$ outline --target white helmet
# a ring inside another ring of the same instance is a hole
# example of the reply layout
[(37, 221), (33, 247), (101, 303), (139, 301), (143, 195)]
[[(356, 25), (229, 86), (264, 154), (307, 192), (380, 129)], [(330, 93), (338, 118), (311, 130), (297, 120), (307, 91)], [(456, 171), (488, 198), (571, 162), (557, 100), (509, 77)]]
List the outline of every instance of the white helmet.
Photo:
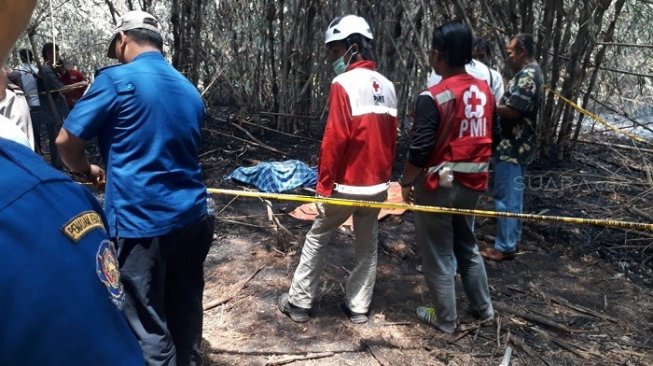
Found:
[(353, 34), (359, 34), (372, 41), (373, 37), (370, 27), (364, 18), (354, 15), (346, 15), (346, 16), (335, 18), (329, 25), (325, 33), (325, 44), (335, 41), (341, 41)]

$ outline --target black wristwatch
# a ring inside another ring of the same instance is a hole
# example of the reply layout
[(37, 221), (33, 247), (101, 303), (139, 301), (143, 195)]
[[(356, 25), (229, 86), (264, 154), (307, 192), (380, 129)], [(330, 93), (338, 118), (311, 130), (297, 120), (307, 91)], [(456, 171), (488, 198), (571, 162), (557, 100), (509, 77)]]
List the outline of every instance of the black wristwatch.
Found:
[(401, 178), (398, 182), (399, 184), (402, 188), (406, 188), (412, 186), (414, 182), (402, 183)]

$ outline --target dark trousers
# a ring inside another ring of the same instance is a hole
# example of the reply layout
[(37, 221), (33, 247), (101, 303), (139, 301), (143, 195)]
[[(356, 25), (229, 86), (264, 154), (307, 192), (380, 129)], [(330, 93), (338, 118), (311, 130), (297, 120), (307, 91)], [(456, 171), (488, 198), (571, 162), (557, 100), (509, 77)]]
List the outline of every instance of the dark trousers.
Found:
[(213, 219), (209, 216), (205, 216), (198, 220), (162, 236), (150, 238), (118, 238), (118, 258), (122, 280), (127, 296), (125, 313), (131, 328), (136, 335), (143, 351), (147, 365), (174, 366), (201, 365), (200, 347), (201, 343), (203, 312), (202, 301), (204, 285), (203, 264), (211, 244), (213, 235)]
[(52, 166), (60, 170), (63, 166), (55, 142), (61, 126), (53, 115), (48, 114), (48, 109), (43, 110), (43, 107), (30, 107), (30, 114), (32, 121), (33, 132), (35, 141), (35, 151), (43, 156), (44, 153), (42, 143), (43, 126), (45, 128), (45, 132), (47, 136), (50, 157)]
[(32, 122), (34, 139), (35, 145), (35, 151), (39, 154), (43, 154), (42, 150), (41, 141), (41, 136), (40, 132), (42, 123), (43, 123), (42, 118), (43, 113), (40, 106), (30, 106), (30, 114)]
[(62, 169), (63, 164), (59, 155), (56, 144), (56, 139), (60, 128), (61, 128), (60, 124), (53, 120), (47, 120), (45, 124), (48, 139), (50, 156), (51, 164), (54, 168), (58, 169)]

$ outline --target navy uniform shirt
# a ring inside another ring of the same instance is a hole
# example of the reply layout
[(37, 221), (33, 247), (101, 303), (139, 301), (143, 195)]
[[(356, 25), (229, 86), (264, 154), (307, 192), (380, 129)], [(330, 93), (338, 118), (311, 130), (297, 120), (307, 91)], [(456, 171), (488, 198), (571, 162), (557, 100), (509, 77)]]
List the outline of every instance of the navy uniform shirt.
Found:
[(98, 203), (88, 190), (46, 164), (32, 151), (14, 142), (0, 138), (0, 234), (0, 365), (125, 366), (144, 365), (142, 352), (120, 309), (124, 304), (125, 299), (114, 250), (104, 228), (104, 220)]
[(144, 52), (128, 63), (101, 69), (86, 94), (79, 100), (67, 118), (63, 127), (72, 134), (87, 141), (97, 135), (101, 154), (106, 166), (105, 210), (109, 224), (110, 237), (136, 238), (161, 236), (190, 223), (206, 214), (206, 188), (202, 181), (198, 155), (200, 140), (200, 131), (205, 115), (202, 99), (196, 88), (181, 74), (168, 63), (160, 52)]

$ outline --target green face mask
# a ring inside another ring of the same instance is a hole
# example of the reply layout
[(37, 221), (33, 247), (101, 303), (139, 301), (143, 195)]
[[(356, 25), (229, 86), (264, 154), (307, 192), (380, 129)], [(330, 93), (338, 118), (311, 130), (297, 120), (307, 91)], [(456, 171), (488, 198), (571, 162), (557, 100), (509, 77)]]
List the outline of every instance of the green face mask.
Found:
[(339, 75), (345, 72), (347, 67), (343, 57), (341, 57), (332, 63), (333, 70), (336, 75)]
[[(349, 60), (346, 64), (344, 60), (344, 55), (342, 56), (332, 63), (332, 67), (335, 74), (339, 75), (345, 72), (349, 63), (353, 57), (356, 53), (355, 53), (350, 56)], [(350, 46), (345, 53), (345, 54), (350, 51), (351, 47), (352, 46)]]

